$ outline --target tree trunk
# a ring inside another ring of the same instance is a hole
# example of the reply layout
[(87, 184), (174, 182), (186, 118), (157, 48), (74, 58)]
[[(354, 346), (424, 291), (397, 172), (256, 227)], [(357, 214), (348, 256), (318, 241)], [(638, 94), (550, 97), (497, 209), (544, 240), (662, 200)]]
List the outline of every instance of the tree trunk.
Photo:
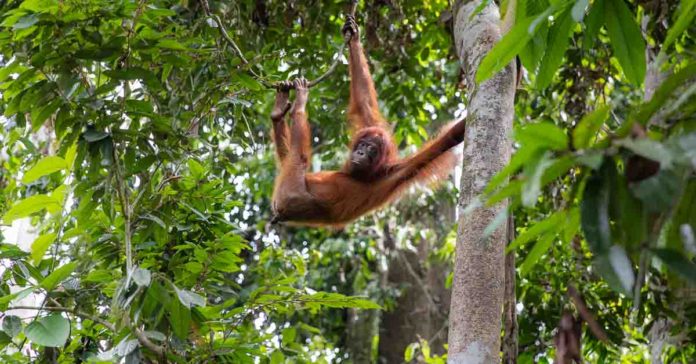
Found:
[[(461, 188), (460, 207), (466, 207), (482, 192), (490, 178), (508, 162), (512, 151), (510, 137), (514, 108), (515, 72), (512, 62), (496, 75), (479, 85), (474, 85), (475, 74), (481, 60), (501, 37), (500, 18), (497, 8), (492, 2), (471, 20), (471, 14), (480, 2), (469, 2), (458, 6), (455, 13), (455, 45), (462, 65), (469, 90), (469, 99)], [(449, 345), (448, 363), (467, 363), (467, 364), (500, 362), (501, 315), (504, 291), (504, 250), (506, 242), (506, 224), (500, 224), (491, 235), (484, 235), (484, 229), (508, 207), (506, 202), (491, 207), (483, 206), (466, 215), (460, 217), (450, 314)]]

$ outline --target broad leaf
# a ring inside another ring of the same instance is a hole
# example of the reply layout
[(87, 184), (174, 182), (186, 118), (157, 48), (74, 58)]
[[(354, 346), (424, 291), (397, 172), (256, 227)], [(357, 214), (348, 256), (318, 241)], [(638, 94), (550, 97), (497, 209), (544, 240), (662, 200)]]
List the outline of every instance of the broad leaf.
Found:
[(644, 206), (650, 211), (657, 212), (669, 210), (677, 201), (680, 195), (682, 187), (682, 181), (679, 176), (670, 170), (661, 170), (657, 174), (639, 182), (631, 185), (631, 190), (634, 195), (643, 202)]
[(614, 142), (618, 145), (629, 149), (635, 153), (646, 158), (660, 163), (660, 167), (664, 169), (668, 169), (672, 167), (673, 161), (673, 157), (670, 152), (662, 143), (646, 138), (634, 139), (628, 138)]
[(541, 257), (551, 246), (556, 236), (555, 232), (547, 232), (534, 246), (520, 266), (520, 275), (525, 276), (531, 269), (534, 266), (539, 262)]
[(70, 276), (77, 266), (77, 263), (71, 262), (60, 267), (55, 270), (45, 278), (43, 280), (39, 285), (47, 291), (50, 291), (56, 287), (57, 285)]
[(70, 333), (70, 322), (59, 313), (55, 313), (39, 319), (29, 324), (25, 329), (25, 333), (28, 339), (37, 345), (49, 347), (60, 347), (64, 345)]
[(136, 268), (134, 272), (133, 273), (133, 279), (134, 281), (138, 286), (145, 287), (149, 286), (151, 281), (151, 273), (149, 270), (140, 268)]
[(22, 328), (22, 323), (21, 319), (17, 316), (12, 315), (8, 315), (3, 318), (2, 329), (8, 336), (13, 337), (17, 336), (21, 332)]
[(670, 269), (693, 284), (696, 284), (696, 264), (685, 258), (682, 254), (670, 249), (653, 249), (652, 252)]
[(568, 146), (568, 137), (562, 129), (554, 124), (549, 122), (540, 122), (542, 123), (528, 124), (523, 126), (515, 130), (515, 139), (525, 146), (532, 146), (540, 148), (545, 148), (555, 150), (565, 150)]
[(31, 253), (32, 261), (36, 266), (42, 260), (45, 253), (54, 241), (56, 237), (56, 233), (49, 233), (40, 236), (34, 240), (31, 246)]
[(612, 245), (611, 230), (609, 216), (610, 186), (613, 182), (611, 169), (615, 169), (613, 161), (608, 159), (604, 161), (602, 168), (598, 171), (594, 171), (591, 176), (587, 180), (581, 204), (581, 225), (586, 239), (591, 250), (596, 254), (602, 254), (607, 252)]
[(604, 11), (606, 28), (610, 38), (614, 54), (618, 60), (628, 81), (637, 86), (642, 84), (645, 76), (646, 68), (645, 50), (646, 45), (639, 27), (632, 12), (628, 8), (623, 0), (604, 0)]
[(204, 297), (193, 292), (188, 290), (177, 288), (175, 285), (174, 288), (181, 303), (184, 307), (189, 308), (196, 306), (204, 307), (207, 304)]
[(562, 224), (565, 219), (566, 215), (565, 211), (557, 211), (541, 221), (532, 224), (530, 228), (520, 234), (510, 243), (506, 249), (506, 254), (528, 243), (528, 242), (537, 238), (548, 231), (557, 227)]
[(46, 209), (53, 210), (61, 208), (61, 203), (54, 198), (46, 195), (34, 195), (20, 201), (15, 204), (3, 217), (4, 222), (7, 224), (18, 218), (26, 217), (32, 214)]
[(592, 112), (584, 116), (575, 127), (572, 134), (573, 144), (576, 149), (581, 149), (589, 147), (591, 145), (592, 141), (608, 117), (610, 109), (607, 105), (601, 106)]
[(696, 1), (692, 0), (682, 0), (677, 14), (679, 14), (677, 19), (668, 31), (665, 40), (662, 45), (661, 52), (669, 48), (674, 42), (689, 26), (693, 26), (693, 22), (696, 15)]
[(536, 88), (541, 89), (546, 88), (551, 82), (554, 75), (562, 63), (563, 57), (568, 46), (572, 31), (576, 23), (571, 14), (571, 9), (570, 7), (561, 13), (549, 31), (549, 35), (548, 46), (541, 61), (536, 80)]
[(529, 28), (536, 17), (530, 17), (515, 24), (510, 30), (489, 52), (480, 63), (476, 73), (476, 81), (479, 83), (489, 78), (495, 73), (499, 71), (510, 63), (513, 59), (525, 46), (530, 39), (533, 33)]
[(595, 0), (591, 6), (585, 22), (585, 30), (583, 38), (583, 49), (588, 50), (592, 48), (600, 31), (601, 27), (604, 23), (604, 2), (607, 0)]

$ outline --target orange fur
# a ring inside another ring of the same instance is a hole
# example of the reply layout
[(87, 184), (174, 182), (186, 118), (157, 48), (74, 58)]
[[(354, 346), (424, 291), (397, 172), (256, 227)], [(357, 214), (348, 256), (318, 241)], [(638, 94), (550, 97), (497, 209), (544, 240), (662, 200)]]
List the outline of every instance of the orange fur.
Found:
[[(349, 61), (351, 81), (348, 117), (352, 127), (351, 152), (358, 141), (368, 138), (379, 140), (381, 148), (367, 171), (354, 171), (349, 160), (340, 171), (306, 172), (311, 157), (309, 124), (305, 112), (290, 112), (292, 123), (289, 132), (284, 120), (274, 121), (274, 135), (280, 172), (276, 180), (273, 198), (274, 221), (288, 222), (293, 225), (340, 227), (397, 199), (411, 186), (435, 183), (445, 178), (456, 164), (456, 156), (452, 149), (464, 140), (465, 120), (459, 120), (443, 128), (436, 138), (427, 143), (413, 155), (400, 159), (389, 127), (379, 112), (376, 93), (363, 50), (355, 35), (350, 42), (350, 56)], [(304, 110), (308, 90), (302, 86), (302, 81), (295, 81), (296, 96), (294, 109)], [(283, 104), (288, 95), (279, 91), (275, 105)], [(281, 111), (274, 109), (274, 115)]]

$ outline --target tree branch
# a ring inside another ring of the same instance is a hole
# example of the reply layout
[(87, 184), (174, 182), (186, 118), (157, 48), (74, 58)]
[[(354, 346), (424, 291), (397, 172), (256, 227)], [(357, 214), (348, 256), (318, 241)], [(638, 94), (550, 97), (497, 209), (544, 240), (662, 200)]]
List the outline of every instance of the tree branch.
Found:
[[(225, 41), (231, 46), (235, 53), (240, 59), (244, 65), (249, 66), (250, 64), (239, 47), (234, 40), (230, 37), (223, 24), (221, 18), (217, 15), (210, 12), (209, 4), (207, 0), (200, 0), (204, 13), (215, 22), (220, 33)], [(333, 62), (325, 72), (314, 80), (310, 81), (308, 87), (313, 87), (324, 80), (334, 72), (340, 60), (340, 56), (344, 53), (345, 48), (350, 39), (346, 39), (341, 45)], [(277, 83), (270, 83), (257, 74), (253, 69), (249, 68), (246, 70), (259, 82), (266, 88), (277, 89), (279, 84)], [(357, 8), (358, 2), (357, 0), (351, 0), (351, 5), (348, 12), (351, 16), (354, 16)]]

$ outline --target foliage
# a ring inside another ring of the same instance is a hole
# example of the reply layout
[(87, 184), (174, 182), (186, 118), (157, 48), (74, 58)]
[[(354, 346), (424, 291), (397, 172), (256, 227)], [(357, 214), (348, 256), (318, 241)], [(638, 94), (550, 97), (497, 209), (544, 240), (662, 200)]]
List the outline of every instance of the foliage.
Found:
[[(526, 70), (530, 87), (519, 93), (517, 103), (517, 124), (514, 135), (517, 149), (510, 163), (488, 184), (485, 200), (490, 204), (509, 197), (520, 232), (507, 251), (519, 251), (524, 258), (518, 266), (522, 279), (520, 300), (532, 311), (521, 315), (521, 362), (544, 362), (551, 356), (535, 356), (530, 346), (545, 347), (562, 312), (570, 307), (569, 299), (548, 296), (548, 292), (564, 292), (569, 282), (579, 282), (613, 343), (607, 347), (588, 335), (589, 348), (584, 349), (598, 361), (621, 357), (639, 362), (646, 357), (631, 341), (649, 339), (651, 323), (677, 315), (672, 334), (685, 336), (663, 357), (669, 362), (692, 356), (696, 347), (684, 343), (693, 342), (694, 298), (684, 294), (696, 281), (696, 266), (693, 233), (696, 223), (693, 207), (696, 184), (696, 122), (694, 110), (696, 71), (693, 34), (694, 2), (629, 2), (624, 0), (550, 1), (523, 0), (517, 3), (517, 23), (483, 60), (476, 79), (482, 82), (518, 55)], [(527, 323), (541, 328), (539, 335), (524, 330)], [(653, 291), (660, 286), (666, 294)]]
[[(382, 228), (395, 226), (393, 235), (402, 248), (416, 250), (419, 241), (449, 235), (451, 225), (423, 223), (442, 217), (441, 206), (454, 200), (453, 188), (419, 196), (350, 226), (345, 232), (273, 227), (267, 224), (274, 169), (268, 130), (273, 92), (249, 75), (249, 68), (269, 82), (303, 76), (314, 79), (330, 65), (340, 44), (345, 1), (210, 1), (211, 12), (219, 15), (251, 65), (243, 65), (196, 1), (25, 0), (0, 4), (0, 112), (0, 215), (5, 225), (29, 222), (37, 232), (30, 247), (22, 251), (12, 236), (0, 234), (0, 309), (3, 313), (0, 356), (5, 363), (53, 358), (57, 361), (157, 361), (162, 354), (174, 362), (348, 362), (345, 309), (392, 309), (404, 287), (384, 285), (383, 273), (389, 263)], [(518, 235), (508, 249), (519, 255), (518, 280), (520, 363), (547, 362), (553, 357), (552, 336), (562, 312), (573, 308), (563, 293), (571, 282), (577, 286), (611, 341), (604, 344), (586, 332), (582, 348), (592, 361), (645, 361), (651, 328), (660, 320), (673, 317), (675, 341), (662, 354), (666, 362), (685, 361), (696, 353), (692, 302), (681, 299), (694, 278), (696, 120), (694, 116), (694, 2), (605, 0), (552, 1), (518, 0), (515, 26), (483, 61), (476, 78), (482, 82), (517, 56), (528, 71), (516, 98), (515, 156), (487, 187), (486, 204), (510, 198)], [(418, 145), (441, 122), (461, 115), (463, 93), (450, 35), (452, 16), (446, 0), (361, 3), (358, 15), (384, 113), (394, 123), (397, 139), (404, 145)], [(347, 136), (344, 119), (348, 94), (346, 66), (342, 66), (311, 91), (309, 111), (314, 133), (315, 169), (339, 167)], [(435, 363), (446, 360), (424, 337), (405, 349), (406, 358)], [(452, 259), (453, 244), (444, 244), (431, 254), (433, 260)], [(38, 306), (14, 311), (27, 297), (38, 299)]]
[[(348, 232), (337, 236), (327, 231), (280, 231), (267, 225), (274, 167), (268, 137), (271, 90), (264, 89), (226, 44), (198, 1), (74, 1), (30, 0), (3, 2), (0, 9), (0, 87), (4, 129), (0, 133), (0, 214), (5, 225), (28, 219), (38, 233), (28, 252), (20, 251), (10, 238), (0, 236), (3, 271), (0, 286), (0, 311), (4, 312), (1, 356), (6, 363), (26, 360), (17, 349), (28, 348), (32, 359), (112, 361), (153, 361), (164, 355), (173, 362), (320, 362), (342, 359), (337, 340), (344, 324), (340, 308), (380, 309), (373, 300), (383, 297), (369, 280), (376, 263), (374, 239)], [(364, 10), (375, 26), (399, 18), (390, 33), (382, 26), (366, 31), (372, 58), (383, 71), (374, 74), (386, 102), (383, 111), (398, 121), (397, 138), (413, 144), (422, 143), (436, 110), (447, 119), (457, 104), (453, 99), (454, 83), (442, 81), (457, 74), (457, 66), (440, 61), (449, 55), (449, 39), (443, 26), (434, 20), (447, 3), (435, 0), (424, 8), (418, 2), (391, 9), (375, 7)], [(218, 14), (256, 72), (269, 81), (322, 74), (341, 43), (343, 2), (211, 1), (211, 12)], [(318, 140), (316, 164), (336, 165), (336, 146), (346, 141), (344, 124), (347, 94), (347, 68), (341, 65), (330, 78), (313, 89), (309, 110)], [(20, 319), (10, 307), (19, 307), (27, 296), (38, 298), (38, 306)], [(355, 283), (337, 279), (340, 269)]]

